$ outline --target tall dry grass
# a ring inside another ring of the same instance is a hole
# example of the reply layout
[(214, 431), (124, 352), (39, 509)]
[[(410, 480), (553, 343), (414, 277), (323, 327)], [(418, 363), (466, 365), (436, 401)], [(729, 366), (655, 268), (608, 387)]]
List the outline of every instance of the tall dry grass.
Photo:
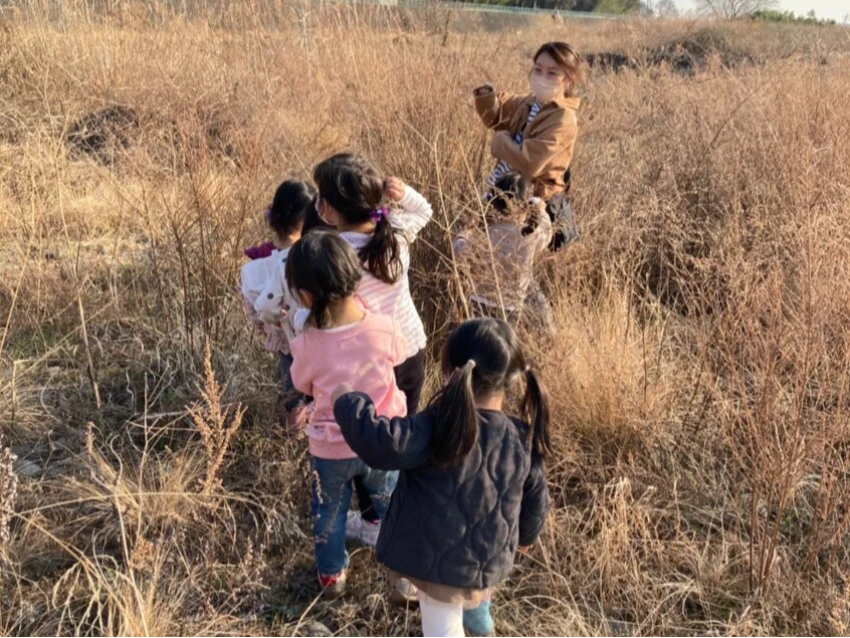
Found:
[(264, 236), (259, 211), (285, 176), (306, 177), (315, 161), (342, 148), (363, 152), (428, 195), (437, 213), (414, 254), (414, 293), (434, 345), (463, 314), (463, 283), (450, 262), (450, 233), (480, 213), (479, 187), (491, 162), (468, 93), (481, 81), (519, 90), (525, 86), (526, 59), (540, 41), (564, 37), (586, 52), (703, 51), (691, 76), (652, 64), (618, 74), (594, 73), (585, 90), (573, 192), (584, 239), (540, 266), (559, 326), (555, 339), (523, 335), (552, 392), (558, 453), (548, 469), (555, 506), (540, 544), (497, 593), (496, 624), (504, 634), (847, 634), (847, 441), (850, 286), (849, 44), (846, 30), (666, 22), (572, 23), (453, 14), (440, 8), (418, 11), (275, 2), (210, 4), (44, 3), (34, 1), (3, 6), (0, 33), (0, 420), (14, 474), (4, 473), (0, 515), (10, 537), (0, 555), (0, 634), (310, 634), (320, 621), (339, 634), (402, 635), (419, 632), (417, 612), (388, 609), (380, 573), (368, 551), (355, 551), (351, 594), (336, 604), (319, 600), (312, 573), (305, 447), (276, 428), (274, 364), (243, 319), (235, 286), (243, 246)]

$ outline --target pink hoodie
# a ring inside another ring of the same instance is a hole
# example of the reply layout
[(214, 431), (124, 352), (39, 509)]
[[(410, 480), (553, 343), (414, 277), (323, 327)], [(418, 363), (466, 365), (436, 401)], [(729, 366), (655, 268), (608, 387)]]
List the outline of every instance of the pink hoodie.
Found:
[(313, 409), (307, 428), (310, 453), (315, 457), (325, 459), (347, 459), (358, 457), (346, 443), (334, 418), (331, 394), (340, 384), (347, 383), (356, 391), (366, 393), (375, 404), (378, 414), (389, 416), (406, 416), (406, 396), (396, 385), (394, 368), (405, 360), (406, 343), (393, 319), (367, 310), (362, 321), (344, 327), (320, 330), (308, 327), (289, 344), (294, 360), (291, 369), (292, 382), (297, 390), (314, 398)]

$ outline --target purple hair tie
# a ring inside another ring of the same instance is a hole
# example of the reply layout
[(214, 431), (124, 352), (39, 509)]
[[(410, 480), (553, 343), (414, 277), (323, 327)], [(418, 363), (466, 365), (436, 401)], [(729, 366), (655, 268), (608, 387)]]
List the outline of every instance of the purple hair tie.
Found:
[(370, 216), (372, 220), (376, 223), (380, 223), (382, 219), (386, 220), (389, 216), (389, 210), (385, 205), (375, 210), (370, 211)]
[(273, 211), (269, 208), (268, 208), (264, 210), (263, 215), (265, 219), (267, 222), (271, 220), (272, 212)]

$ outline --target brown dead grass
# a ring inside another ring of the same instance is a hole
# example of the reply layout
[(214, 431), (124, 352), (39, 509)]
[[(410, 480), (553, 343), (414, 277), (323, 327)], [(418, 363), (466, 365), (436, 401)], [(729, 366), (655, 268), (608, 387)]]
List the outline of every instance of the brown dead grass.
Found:
[[(592, 76), (585, 91), (573, 189), (584, 240), (541, 266), (559, 325), (555, 339), (524, 335), (553, 395), (558, 453), (548, 469), (555, 506), (540, 544), (496, 594), (498, 631), (509, 635), (682, 634), (847, 634), (848, 545), (848, 365), (850, 361), (850, 146), (850, 42), (846, 30), (642, 21), (580, 23), (454, 15), (439, 8), (419, 12), (276, 2), (191, 5), (184, 14), (155, 3), (65, 3), (51, 11), (34, 1), (3, 10), (0, 35), (0, 428), (17, 457), (17, 498), (5, 554), (0, 550), (0, 635), (310, 634), (320, 621), (341, 635), (416, 635), (417, 614), (387, 608), (382, 576), (368, 550), (355, 551), (350, 595), (335, 604), (318, 600), (312, 565), (305, 448), (276, 428), (274, 364), (244, 321), (235, 284), (243, 245), (264, 236), (258, 211), (282, 177), (307, 176), (314, 162), (335, 150), (357, 149), (422, 190), (435, 205), (436, 216), (415, 253), (414, 290), (434, 345), (464, 313), (459, 280), (449, 258), (450, 231), (480, 209), (479, 188), (490, 162), (468, 91), (482, 81), (521, 90), (528, 56), (543, 39), (566, 38), (586, 52), (651, 50), (668, 43), (715, 42), (754, 61), (729, 68), (723, 50), (709, 51), (691, 78), (663, 66)], [(81, 121), (104, 139), (96, 154), (79, 147)], [(102, 114), (117, 106), (132, 113), (131, 125), (117, 128)], [(205, 446), (198, 418), (213, 436)], [(212, 371), (203, 366), (208, 343)]]

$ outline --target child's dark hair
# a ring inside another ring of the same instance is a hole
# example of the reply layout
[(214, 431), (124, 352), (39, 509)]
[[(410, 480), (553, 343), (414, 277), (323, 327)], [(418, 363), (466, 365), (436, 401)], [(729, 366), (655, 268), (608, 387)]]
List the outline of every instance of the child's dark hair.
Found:
[(277, 236), (282, 239), (292, 234), (302, 226), (311, 208), (315, 208), (314, 202), (316, 194), (315, 190), (310, 184), (301, 181), (287, 180), (280, 184), (276, 191), (271, 205), (266, 212), (267, 223)]
[(481, 318), (465, 322), (451, 333), (444, 346), (442, 361), (442, 371), (449, 379), (445, 387), (432, 401), (431, 408), (436, 410), (432, 462), (439, 467), (450, 466), (466, 456), (477, 442), (479, 423), (474, 399), (506, 390), (519, 374), (525, 374), (526, 388), (522, 403), (522, 416), (532, 425), (531, 448), (544, 459), (551, 451), (548, 397), (537, 375), (527, 364), (515, 331), (505, 321), (489, 318)]
[(326, 230), (314, 230), (293, 245), (288, 255), (285, 270), (287, 285), (294, 291), (304, 291), (310, 293), (313, 301), (309, 318), (310, 323), (320, 329), (328, 325), (335, 304), (354, 293), (362, 277), (362, 271), (355, 252), (351, 246), (335, 232)]
[(334, 208), (347, 224), (359, 224), (376, 218), (376, 227), (369, 242), (359, 250), (359, 257), (365, 269), (378, 279), (389, 284), (395, 283), (402, 276), (401, 252), (396, 232), (386, 215), (381, 214), (384, 191), (384, 181), (374, 166), (365, 158), (351, 154), (337, 154), (323, 161), (315, 167), (313, 176), (321, 198)]
[(514, 171), (509, 171), (498, 178), (494, 184), (493, 191), (493, 196), (489, 201), (490, 206), (497, 211), (501, 213), (507, 213), (513, 209), (519, 203), (523, 204), (527, 202), (531, 199), (531, 188), (529, 183), (518, 173)]
[[(490, 208), (496, 213), (495, 220), (513, 219), (524, 226), (522, 231), (524, 235), (530, 234), (535, 229), (539, 222), (537, 208), (528, 206), (532, 196), (532, 191), (530, 183), (515, 171), (509, 171), (497, 179), (493, 186), (493, 194), (489, 201)], [(490, 221), (494, 221), (493, 216), (489, 216)], [(516, 218), (518, 212), (520, 217)]]

